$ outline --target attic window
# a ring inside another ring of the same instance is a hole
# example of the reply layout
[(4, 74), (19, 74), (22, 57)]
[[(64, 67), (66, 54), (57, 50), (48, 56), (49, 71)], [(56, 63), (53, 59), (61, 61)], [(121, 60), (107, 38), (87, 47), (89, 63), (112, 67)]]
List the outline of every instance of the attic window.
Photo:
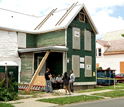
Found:
[(85, 14), (81, 12), (79, 14), (79, 19), (81, 22), (85, 22)]

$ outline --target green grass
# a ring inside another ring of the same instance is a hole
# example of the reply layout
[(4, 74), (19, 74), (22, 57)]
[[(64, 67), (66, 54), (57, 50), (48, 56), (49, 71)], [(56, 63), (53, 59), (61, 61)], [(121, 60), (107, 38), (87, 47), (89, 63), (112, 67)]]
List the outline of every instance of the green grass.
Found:
[(61, 105), (75, 103), (76, 102), (89, 101), (96, 100), (105, 99), (102, 97), (90, 96), (84, 95), (80, 95), (82, 96), (77, 96), (63, 97), (56, 98), (42, 99), (36, 101), (45, 102), (53, 103)]
[(124, 90), (115, 90), (117, 91), (113, 91), (101, 93), (92, 94), (95, 95), (101, 96), (114, 98), (117, 97), (123, 97), (124, 95)]
[[(114, 85), (110, 85), (112, 86), (106, 86), (96, 87), (93, 89), (88, 89), (84, 90), (84, 89), (76, 92), (82, 93), (87, 92), (97, 91), (106, 90), (110, 90), (108, 89), (113, 90), (114, 90)], [(115, 86), (116, 91), (117, 90), (122, 89), (124, 89), (124, 83), (117, 83)]]
[(0, 103), (0, 107), (14, 107), (12, 104), (4, 103)]

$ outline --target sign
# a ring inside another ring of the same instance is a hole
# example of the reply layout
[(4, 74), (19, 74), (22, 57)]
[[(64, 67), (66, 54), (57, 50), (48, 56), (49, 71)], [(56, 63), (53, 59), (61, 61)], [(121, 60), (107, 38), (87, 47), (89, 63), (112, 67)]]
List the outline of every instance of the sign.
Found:
[(80, 57), (80, 62), (84, 62), (84, 57)]
[(80, 32), (76, 31), (75, 32), (75, 37), (79, 37), (80, 36)]
[(89, 70), (91, 70), (91, 65), (86, 65), (86, 69)]
[(80, 63), (80, 68), (84, 68), (84, 64)]

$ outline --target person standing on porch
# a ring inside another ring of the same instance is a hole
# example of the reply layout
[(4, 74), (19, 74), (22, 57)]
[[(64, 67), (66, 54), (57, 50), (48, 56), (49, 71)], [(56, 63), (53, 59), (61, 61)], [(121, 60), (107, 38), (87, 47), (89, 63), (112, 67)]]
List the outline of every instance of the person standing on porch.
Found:
[(45, 74), (46, 84), (46, 91), (47, 93), (50, 92), (52, 93), (52, 87), (50, 79), (51, 78), (51, 74), (50, 73), (49, 74), (50, 70), (48, 67), (47, 70)]
[(73, 84), (75, 80), (75, 76), (73, 72), (73, 70), (70, 70), (71, 75), (70, 76), (70, 88), (71, 92), (74, 92)]

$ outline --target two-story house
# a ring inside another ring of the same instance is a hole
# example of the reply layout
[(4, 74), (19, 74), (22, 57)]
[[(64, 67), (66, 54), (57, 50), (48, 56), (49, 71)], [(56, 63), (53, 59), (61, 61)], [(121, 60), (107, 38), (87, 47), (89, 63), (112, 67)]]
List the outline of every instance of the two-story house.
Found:
[[(69, 8), (61, 10), (55, 9), (54, 9), (47, 15), (42, 16), (40, 17), (32, 16), (16, 12), (11, 12), (7, 10), (0, 10), (0, 12), (3, 11), (9, 16), (6, 17), (3, 13), (3, 20), (0, 20), (0, 35), (3, 40), (4, 41), (0, 41), (0, 45), (2, 45), (0, 48), (2, 51), (2, 53), (0, 61), (6, 60), (10, 60), (16, 62), (19, 66), (20, 77), (20, 81), (23, 82), (29, 83), (40, 62), (44, 56), (47, 51), (51, 51), (39, 75), (44, 75), (46, 68), (50, 68), (51, 72), (51, 74), (55, 74), (57, 76), (58, 74), (63, 75), (67, 70), (68, 74), (71, 69), (73, 70), (76, 77), (76, 79), (74, 85), (82, 88), (83, 86), (88, 87), (86, 86), (90, 85), (94, 86), (96, 83), (96, 57), (95, 52), (96, 54), (95, 47), (96, 35), (98, 32), (86, 8), (84, 4), (79, 4), (75, 3)], [(5, 19), (8, 19), (7, 22), (5, 22)], [(7, 38), (6, 41), (4, 38)], [(5, 54), (8, 53), (7, 55)]]
[(124, 35), (124, 30), (118, 30), (120, 31), (115, 31), (106, 33), (104, 37), (100, 40), (96, 40), (96, 63), (97, 67), (102, 67), (103, 69), (107, 69), (109, 67), (112, 69), (116, 70), (115, 74), (116, 72), (116, 74), (120, 73), (124, 73), (124, 40), (123, 33)]

